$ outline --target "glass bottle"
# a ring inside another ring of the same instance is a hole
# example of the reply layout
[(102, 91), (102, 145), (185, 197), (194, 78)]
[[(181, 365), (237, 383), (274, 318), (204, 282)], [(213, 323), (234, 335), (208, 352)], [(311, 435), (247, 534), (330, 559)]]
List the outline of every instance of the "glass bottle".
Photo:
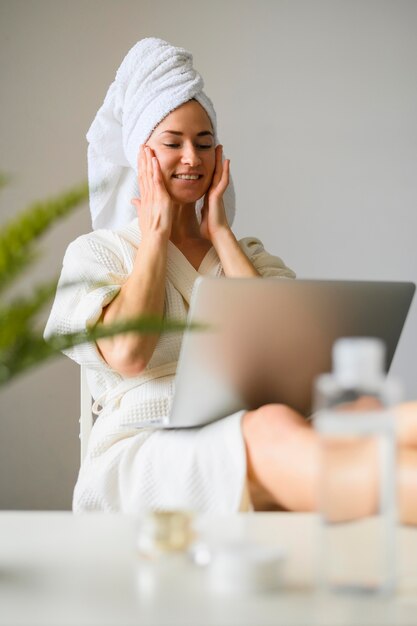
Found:
[(318, 377), (315, 382), (313, 424), (320, 437), (320, 469), (318, 493), (319, 529), (318, 581), (321, 588), (327, 590), (367, 593), (392, 591), (395, 585), (396, 485), (396, 446), (394, 405), (400, 401), (401, 391), (397, 381), (387, 378), (385, 371), (385, 346), (380, 340), (372, 338), (343, 338), (336, 341), (333, 347), (333, 372)]

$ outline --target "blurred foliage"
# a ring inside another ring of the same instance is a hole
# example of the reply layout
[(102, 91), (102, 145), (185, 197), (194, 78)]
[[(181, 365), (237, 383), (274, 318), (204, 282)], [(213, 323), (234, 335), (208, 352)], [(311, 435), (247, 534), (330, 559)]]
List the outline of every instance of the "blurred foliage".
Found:
[[(52, 336), (47, 340), (43, 340), (43, 328), (39, 329), (38, 315), (52, 299), (56, 290), (57, 280), (36, 285), (29, 296), (14, 296), (7, 301), (4, 296), (24, 271), (31, 267), (40, 254), (37, 245), (40, 237), (52, 226), (88, 200), (88, 185), (84, 183), (45, 201), (33, 203), (16, 217), (0, 227), (0, 293), (2, 297), (0, 305), (0, 387), (31, 367), (56, 355), (61, 351), (74, 345), (129, 331), (145, 332), (181, 331), (191, 327), (182, 322), (164, 321), (155, 317), (144, 317), (110, 326), (98, 325), (93, 329), (78, 333)], [(10, 183), (11, 177), (0, 172), (0, 189)]]

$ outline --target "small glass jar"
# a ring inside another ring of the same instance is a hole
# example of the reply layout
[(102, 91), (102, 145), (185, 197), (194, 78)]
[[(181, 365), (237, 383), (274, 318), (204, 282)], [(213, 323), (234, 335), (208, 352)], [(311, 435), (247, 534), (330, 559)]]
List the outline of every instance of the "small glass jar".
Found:
[(141, 519), (139, 523), (137, 542), (137, 546), (141, 555), (148, 558), (157, 558), (165, 554), (175, 553), (179, 553), (187, 551), (195, 539), (195, 533), (193, 527), (194, 515), (191, 511), (177, 510), (165, 510), (161, 511), (152, 511), (145, 514)]

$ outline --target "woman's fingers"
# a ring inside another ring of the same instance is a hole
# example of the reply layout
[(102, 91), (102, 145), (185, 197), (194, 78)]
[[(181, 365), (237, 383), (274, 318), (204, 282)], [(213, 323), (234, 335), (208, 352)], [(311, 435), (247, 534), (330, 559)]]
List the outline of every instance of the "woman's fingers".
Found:
[(138, 159), (138, 173), (140, 194), (142, 198), (147, 194), (149, 189), (149, 185), (147, 180), (146, 167), (146, 163), (145, 146), (142, 144), (140, 147)]
[(155, 184), (159, 187), (161, 186), (162, 179), (162, 175), (160, 171), (159, 164), (157, 159), (154, 155), (152, 158), (152, 166), (153, 180)]
[(137, 212), (138, 217), (139, 216), (141, 208), (141, 200), (138, 198), (133, 198), (131, 201), (131, 203), (135, 208)]
[(221, 189), (221, 193), (223, 194), (227, 187), (229, 183), (230, 161), (229, 159), (226, 159), (223, 165), (222, 171), (222, 175), (220, 180), (219, 185)]
[(221, 179), (223, 166), (222, 165), (222, 158), (223, 146), (219, 144), (216, 148), (215, 157), (216, 155), (215, 162), (215, 169), (213, 179), (213, 186), (216, 187), (220, 181)]
[(212, 183), (212, 187), (214, 191), (218, 194), (222, 195), (229, 184), (229, 180), (230, 160), (226, 159), (223, 163), (222, 159), (223, 147), (224, 146), (220, 145), (216, 147), (216, 155), (215, 170)]
[(152, 193), (153, 181), (153, 173), (152, 158), (151, 149), (147, 146), (143, 144), (140, 149), (139, 170), (139, 176), (141, 187), (141, 196)]
[(137, 198), (130, 201), (137, 207), (142, 233), (158, 224), (158, 229), (162, 228), (164, 232), (169, 230), (172, 217), (171, 212), (172, 206), (172, 200), (165, 186), (161, 168), (157, 157), (152, 149), (145, 144), (140, 147), (138, 162), (139, 171), (140, 193), (141, 198), (138, 205)]
[(154, 182), (157, 186), (159, 189), (159, 191), (163, 191), (167, 193), (160, 166), (160, 165), (158, 160), (156, 156), (152, 157), (153, 177)]
[(160, 187), (166, 192), (166, 190), (159, 162), (153, 150), (149, 146), (141, 145), (138, 157), (138, 165), (139, 179), (141, 186), (141, 196), (143, 197), (142, 189), (151, 194), (155, 184)]
[(146, 168), (147, 175), (149, 184), (152, 184), (153, 176), (153, 172), (152, 157), (154, 156), (149, 146), (145, 146)]

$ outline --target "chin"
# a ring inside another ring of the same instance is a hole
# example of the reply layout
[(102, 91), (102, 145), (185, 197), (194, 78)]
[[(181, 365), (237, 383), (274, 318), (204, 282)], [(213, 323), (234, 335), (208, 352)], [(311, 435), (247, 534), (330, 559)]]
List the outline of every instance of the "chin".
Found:
[(205, 195), (200, 192), (197, 194), (193, 193), (195, 194), (190, 193), (186, 194), (170, 194), (174, 202), (178, 203), (179, 204), (188, 204), (195, 203), (201, 198)]
[(188, 204), (195, 203), (205, 195), (210, 186), (207, 182), (207, 180), (204, 180), (193, 188), (185, 188), (187, 187), (182, 188), (176, 184), (166, 184), (167, 190), (174, 202), (181, 204)]

